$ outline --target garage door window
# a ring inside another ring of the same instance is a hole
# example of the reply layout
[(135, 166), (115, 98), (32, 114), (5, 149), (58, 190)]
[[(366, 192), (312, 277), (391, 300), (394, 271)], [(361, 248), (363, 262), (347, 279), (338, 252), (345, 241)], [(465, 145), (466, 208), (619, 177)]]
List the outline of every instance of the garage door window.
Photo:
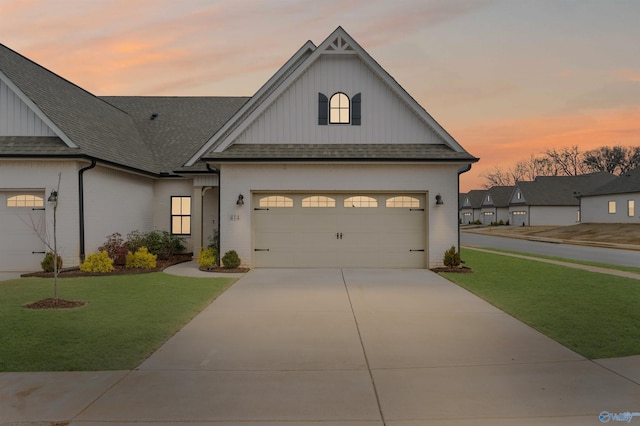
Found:
[(276, 195), (271, 195), (273, 196), (268, 196), (260, 198), (259, 203), (259, 207), (264, 208), (293, 208), (293, 199), (288, 197)]
[(386, 208), (420, 208), (420, 200), (416, 198), (407, 196), (397, 196), (386, 199)]
[(334, 208), (336, 204), (335, 199), (325, 196), (310, 196), (302, 199), (302, 208)]
[(377, 208), (378, 204), (377, 199), (371, 197), (365, 196), (352, 196), (344, 200), (344, 208)]
[(7, 207), (44, 207), (44, 202), (43, 198), (38, 196), (26, 194), (19, 194), (7, 198)]

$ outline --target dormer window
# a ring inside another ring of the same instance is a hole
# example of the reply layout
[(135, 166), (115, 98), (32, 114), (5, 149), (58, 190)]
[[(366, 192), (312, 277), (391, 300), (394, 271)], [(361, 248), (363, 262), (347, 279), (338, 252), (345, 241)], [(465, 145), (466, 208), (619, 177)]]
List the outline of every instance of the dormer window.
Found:
[(338, 92), (329, 97), (320, 92), (318, 95), (319, 102), (318, 125), (339, 124), (361, 125), (361, 93), (355, 94), (351, 100), (348, 95), (342, 92)]

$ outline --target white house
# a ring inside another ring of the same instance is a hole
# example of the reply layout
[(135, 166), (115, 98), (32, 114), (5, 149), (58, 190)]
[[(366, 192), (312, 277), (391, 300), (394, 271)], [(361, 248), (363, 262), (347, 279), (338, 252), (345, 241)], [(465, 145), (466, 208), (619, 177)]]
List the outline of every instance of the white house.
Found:
[(111, 233), (162, 229), (183, 237), (195, 254), (218, 230), (221, 254), (234, 248), (246, 267), (368, 267), (423, 268), (441, 265), (444, 251), (458, 242), (458, 178), (478, 159), (469, 154), (341, 27), (320, 44), (305, 43), (253, 97), (97, 97), (0, 44), (0, 270), (37, 270), (45, 249), (37, 234), (51, 237), (53, 209), (48, 199), (61, 177), (57, 208), (57, 239), (66, 266), (73, 266), (98, 248)]
[(539, 176), (533, 181), (521, 181), (516, 183), (509, 204), (510, 224), (514, 226), (535, 226), (552, 225), (556, 226), (573, 225), (580, 221), (580, 195), (594, 190), (615, 179), (614, 175), (603, 172), (594, 173), (576, 176)]
[(510, 220), (509, 211), (509, 203), (514, 187), (512, 186), (494, 186), (487, 190), (483, 195), (481, 205), (481, 222), (486, 225), (499, 222), (506, 223)]
[(482, 208), (482, 202), (486, 192), (486, 190), (472, 190), (462, 196), (462, 201), (460, 207), (460, 224), (470, 224), (482, 218), (481, 212)]
[(587, 193), (581, 195), (581, 211), (582, 213), (581, 222), (588, 223), (633, 223), (640, 224), (640, 211), (636, 210), (636, 206), (640, 207), (640, 167), (630, 172), (625, 173), (594, 191)]

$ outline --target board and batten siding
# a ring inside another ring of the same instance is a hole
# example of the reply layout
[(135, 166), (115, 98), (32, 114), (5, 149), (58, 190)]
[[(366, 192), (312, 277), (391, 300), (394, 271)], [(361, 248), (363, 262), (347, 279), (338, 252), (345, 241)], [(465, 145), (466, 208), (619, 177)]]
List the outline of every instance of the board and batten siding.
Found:
[[(442, 139), (398, 96), (363, 62), (355, 56), (349, 55), (323, 56), (304, 73), (243, 132), (238, 137), (233, 143), (344, 143), (348, 144), (367, 143), (423, 143), (438, 144), (443, 143)], [(344, 124), (318, 125), (318, 93), (322, 93), (329, 97), (336, 92), (344, 92), (351, 100), (355, 94), (362, 93), (362, 124), (358, 126)]]
[(7, 86), (4, 82), (0, 81), (0, 136), (56, 136), (56, 134)]

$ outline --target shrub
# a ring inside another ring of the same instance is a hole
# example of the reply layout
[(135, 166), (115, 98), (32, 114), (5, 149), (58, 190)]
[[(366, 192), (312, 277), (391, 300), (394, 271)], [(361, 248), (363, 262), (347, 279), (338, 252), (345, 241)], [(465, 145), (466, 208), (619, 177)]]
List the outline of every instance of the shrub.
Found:
[(208, 248), (200, 251), (198, 259), (198, 264), (200, 268), (210, 269), (216, 266), (217, 249), (213, 248)]
[(150, 253), (154, 254), (160, 259), (168, 259), (174, 254), (185, 251), (184, 239), (170, 234), (168, 231), (160, 231), (156, 230), (146, 233), (136, 230), (131, 232), (127, 236), (127, 241), (125, 245), (128, 250), (134, 253), (138, 251), (141, 247), (146, 247)]
[(103, 273), (112, 272), (114, 269), (113, 264), (113, 260), (111, 259), (106, 251), (101, 251), (98, 253), (89, 255), (85, 260), (80, 266), (80, 270), (84, 272), (91, 273)]
[(126, 257), (126, 268), (147, 269), (152, 269), (156, 267), (157, 263), (157, 256), (150, 253), (146, 247), (142, 247), (134, 253), (129, 252)]
[[(48, 252), (45, 256), (41, 263), (42, 270), (45, 272), (54, 272), (54, 255), (52, 252)], [(62, 268), (63, 263), (62, 259), (58, 254), (57, 259), (57, 269), (59, 272)]]
[(108, 236), (107, 237), (107, 241), (103, 245), (98, 248), (99, 251), (106, 251), (115, 264), (123, 265), (125, 263), (128, 250), (123, 241), (121, 234), (117, 232)]
[(241, 262), (240, 258), (235, 250), (231, 250), (227, 252), (226, 252), (224, 256), (222, 257), (222, 261), (224, 265), (224, 268), (229, 269), (234, 269), (239, 267)]
[(459, 252), (456, 252), (456, 250), (455, 246), (452, 246), (449, 250), (445, 251), (444, 257), (443, 261), (445, 266), (450, 267), (456, 267), (460, 266), (461, 262), (460, 256)]

